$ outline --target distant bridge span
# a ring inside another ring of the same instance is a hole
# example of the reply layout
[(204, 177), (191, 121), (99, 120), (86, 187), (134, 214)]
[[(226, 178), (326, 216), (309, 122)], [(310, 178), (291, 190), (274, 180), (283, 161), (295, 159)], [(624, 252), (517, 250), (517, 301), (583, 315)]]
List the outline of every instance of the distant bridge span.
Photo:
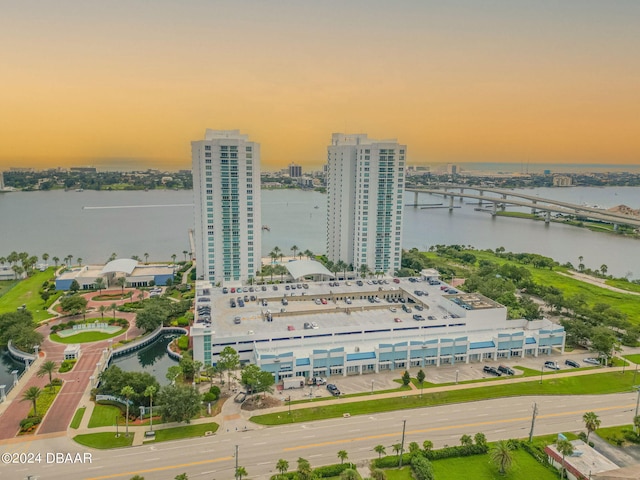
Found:
[[(578, 216), (601, 221), (615, 225), (624, 224), (640, 228), (640, 220), (626, 215), (614, 212), (607, 212), (599, 209), (533, 196), (503, 190), (480, 187), (458, 186), (447, 185), (442, 189), (408, 188), (404, 189), (414, 193), (415, 204), (418, 204), (418, 193), (425, 193), (439, 195), (450, 198), (449, 208), (454, 209), (453, 201), (455, 197), (475, 199), (483, 203), (493, 204), (493, 216), (497, 213), (498, 205), (513, 205), (531, 208), (534, 211), (546, 211), (545, 222), (550, 222), (550, 212), (560, 213), (564, 215)], [(464, 193), (465, 189), (478, 191), (479, 195)], [(484, 192), (497, 194), (501, 197), (483, 195)], [(508, 197), (513, 197), (530, 201), (516, 200)], [(460, 192), (452, 192), (453, 188), (460, 189)]]

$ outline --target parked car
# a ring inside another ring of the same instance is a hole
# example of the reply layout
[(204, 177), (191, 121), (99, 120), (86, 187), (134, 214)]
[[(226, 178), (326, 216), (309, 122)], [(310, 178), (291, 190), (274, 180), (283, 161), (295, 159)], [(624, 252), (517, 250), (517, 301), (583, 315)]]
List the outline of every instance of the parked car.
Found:
[(395, 313), (397, 310), (395, 307), (390, 307), (389, 309), (390, 311)]
[(322, 303), (320, 299), (316, 298), (314, 301), (316, 305), (320, 305)]
[(415, 305), (414, 309), (415, 308), (418, 311), (423, 311), (424, 309), (424, 307), (420, 305)]
[(287, 329), (290, 331), (296, 330), (294, 329), (296, 328), (292, 325), (288, 325)]
[(501, 366), (498, 366), (498, 371), (504, 374), (509, 375), (515, 375), (515, 371), (511, 368), (503, 365), (499, 365)]
[(281, 301), (282, 305), (286, 305), (284, 306), (288, 305), (288, 300), (285, 298), (284, 297)]
[(396, 317), (395, 319), (394, 317), (394, 322), (399, 323), (403, 322), (402, 321), (402, 319)]
[(285, 288), (285, 290), (290, 290), (291, 289), (290, 285), (286, 285)]
[(236, 307), (236, 303), (235, 299), (231, 299), (230, 302), (230, 306), (231, 308), (235, 308)]
[(274, 291), (277, 291), (278, 290), (278, 286), (277, 285), (273, 285), (273, 287), (272, 287)]
[(312, 329), (311, 323), (309, 322), (305, 322), (304, 325), (304, 329)]
[(552, 361), (547, 361), (544, 363), (544, 367), (547, 368), (554, 370), (559, 370), (560, 368), (557, 363), (558, 362)]
[(565, 361), (565, 365), (575, 368), (580, 368), (580, 364), (574, 360), (568, 359)]
[(424, 321), (425, 319), (422, 315), (416, 314), (414, 314), (413, 317), (414, 320), (419, 321)]
[(345, 299), (345, 303), (348, 304), (352, 304), (352, 302), (351, 298), (347, 297)]
[(483, 367), (483, 372), (486, 373), (497, 376), (501, 376), (502, 375), (500, 371), (494, 367), (486, 365), (486, 366)]
[(244, 307), (245, 304), (244, 303), (243, 299), (239, 298), (237, 303), (238, 303), (239, 308), (240, 307)]
[(596, 358), (586, 358), (582, 361), (585, 363), (591, 364), (594, 365), (601, 365), (600, 361)]
[(403, 311), (407, 313), (411, 313), (412, 311), (412, 309), (405, 304), (403, 304), (402, 307)]
[(321, 301), (322, 304), (325, 305), (328, 303), (326, 299), (324, 298), (322, 298)]
[(234, 324), (240, 324), (241, 322), (241, 318), (240, 316), (236, 316), (235, 318), (234, 316)]
[(222, 290), (223, 295), (224, 294), (227, 294), (229, 291), (230, 290), (226, 287), (225, 286)]
[(242, 293), (243, 291), (241, 287), (237, 287), (236, 290), (237, 293)]
[(356, 284), (359, 286), (363, 286), (363, 281), (361, 280), (357, 280)]
[(325, 378), (321, 377), (312, 377), (311, 382), (312, 384), (317, 385), (324, 385), (327, 383)]
[(334, 396), (339, 396), (340, 394), (340, 392), (336, 385), (332, 384), (327, 384), (326, 389)]
[(432, 315), (430, 315), (426, 318), (428, 318), (428, 320), (436, 320), (436, 317)]

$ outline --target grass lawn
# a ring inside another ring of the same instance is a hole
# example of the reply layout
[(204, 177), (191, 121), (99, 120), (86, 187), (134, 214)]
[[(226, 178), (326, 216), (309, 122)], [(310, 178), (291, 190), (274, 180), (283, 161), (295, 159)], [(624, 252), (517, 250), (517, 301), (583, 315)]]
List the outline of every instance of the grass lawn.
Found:
[(122, 432), (118, 438), (114, 432), (102, 432), (100, 433), (86, 434), (74, 436), (73, 440), (82, 445), (93, 448), (100, 449), (107, 449), (131, 446), (134, 438), (133, 432), (126, 438)]
[(640, 364), (640, 354), (631, 354), (629, 355), (625, 355), (622, 357), (636, 364)]
[[(640, 323), (640, 302), (637, 295), (633, 295), (611, 291), (573, 278), (562, 275), (558, 272), (566, 272), (567, 270), (561, 267), (554, 267), (554, 270), (535, 268), (530, 265), (522, 264), (499, 257), (492, 253), (478, 250), (468, 251), (475, 256), (478, 262), (485, 260), (501, 265), (508, 264), (526, 268), (531, 272), (533, 280), (537, 283), (543, 285), (553, 286), (561, 290), (565, 297), (570, 297), (580, 294), (584, 294), (589, 306), (598, 303), (604, 303), (612, 306), (621, 312), (627, 314), (631, 322)], [(444, 260), (433, 253), (427, 251), (426, 256), (431, 259)]]
[(156, 430), (155, 442), (167, 441), (188, 438), (199, 437), (204, 436), (206, 432), (210, 431), (215, 433), (219, 427), (218, 423), (213, 422), (209, 423), (192, 425), (185, 425), (177, 427), (159, 430)]
[(124, 424), (124, 419), (122, 418), (122, 413), (120, 409), (112, 405), (107, 405), (95, 404), (88, 426), (90, 428), (114, 426), (116, 417), (119, 417), (119, 424)]
[(494, 384), (490, 386), (443, 392), (425, 392), (421, 399), (419, 395), (408, 395), (404, 397), (388, 398), (349, 403), (342, 403), (338, 401), (331, 405), (292, 410), (290, 416), (285, 412), (253, 416), (251, 420), (257, 424), (272, 425), (340, 417), (345, 413), (352, 415), (368, 414), (437, 405), (467, 402), (513, 396), (536, 395), (564, 395), (603, 394), (630, 391), (633, 378), (633, 370), (623, 373), (615, 372), (563, 378), (548, 377), (540, 384), (538, 380), (521, 383), (512, 383)]
[(414, 480), (414, 477), (412, 475), (412, 471), (410, 467), (406, 466), (400, 469), (385, 469), (384, 471), (386, 475), (387, 480)]
[(547, 480), (557, 480), (558, 476), (552, 471), (539, 463), (525, 451), (517, 450), (512, 452), (513, 462), (511, 469), (504, 475), (499, 474), (498, 468), (490, 459), (489, 454), (432, 461), (434, 477), (440, 480), (457, 480), (470, 477), (470, 471), (475, 480), (492, 480), (498, 478), (507, 480), (526, 479)]
[(27, 309), (33, 313), (34, 321), (39, 322), (52, 316), (45, 310), (61, 293), (53, 294), (46, 303), (40, 298), (39, 291), (45, 281), (52, 280), (54, 273), (54, 268), (50, 267), (44, 272), (36, 272), (31, 276), (14, 284), (11, 288), (2, 295), (2, 300), (0, 303), (0, 314), (8, 312), (14, 312), (19, 307), (25, 304)]
[(73, 430), (79, 428), (81, 422), (84, 414), (86, 410), (86, 407), (80, 407), (75, 413), (70, 426)]
[(112, 338), (121, 334), (125, 331), (125, 329), (121, 329), (116, 332), (111, 334), (103, 332), (96, 331), (90, 332), (83, 332), (73, 335), (66, 337), (61, 337), (57, 334), (51, 334), (50, 337), (51, 340), (59, 343), (67, 344), (86, 343), (100, 341), (107, 339)]
[(610, 427), (603, 427), (596, 430), (595, 433), (601, 438), (610, 444), (614, 446), (619, 446), (625, 444), (633, 445), (633, 443), (626, 440), (625, 437), (625, 431), (629, 432), (633, 432), (633, 425), (629, 424), (629, 425), (616, 426)]
[(2, 280), (4, 281), (0, 281), (0, 297), (1, 297), (19, 283), (17, 280)]
[(640, 293), (640, 284), (629, 282), (624, 280), (614, 279), (609, 279), (604, 282), (608, 285), (624, 290)]
[(123, 295), (120, 293), (116, 293), (118, 294), (103, 294), (101, 295), (99, 294), (93, 297), (91, 297), (91, 300), (96, 301), (112, 301), (121, 300), (128, 297), (125, 296), (127, 295)]
[[(57, 386), (52, 389), (49, 387), (43, 387), (40, 395), (36, 402), (38, 416), (39, 415), (43, 417), (51, 406), (61, 388), (60, 386)], [(30, 408), (29, 416), (33, 416), (33, 408)]]

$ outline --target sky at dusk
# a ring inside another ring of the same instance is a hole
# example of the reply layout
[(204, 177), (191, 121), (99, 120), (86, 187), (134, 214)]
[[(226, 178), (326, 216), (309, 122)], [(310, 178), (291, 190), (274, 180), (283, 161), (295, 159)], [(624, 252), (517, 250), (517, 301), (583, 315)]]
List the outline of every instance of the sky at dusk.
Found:
[(311, 166), (323, 165), (332, 132), (365, 133), (374, 138), (395, 138), (408, 146), (409, 163), (480, 162), (511, 162), (640, 164), (640, 0), (468, 1), (209, 1), (185, 0), (35, 1), (1, 2), (0, 33), (1, 80), (0, 99), (0, 168), (87, 165), (146, 166), (160, 168), (190, 168), (190, 141), (203, 138), (205, 129), (239, 129), (261, 144), (263, 170), (295, 163)]

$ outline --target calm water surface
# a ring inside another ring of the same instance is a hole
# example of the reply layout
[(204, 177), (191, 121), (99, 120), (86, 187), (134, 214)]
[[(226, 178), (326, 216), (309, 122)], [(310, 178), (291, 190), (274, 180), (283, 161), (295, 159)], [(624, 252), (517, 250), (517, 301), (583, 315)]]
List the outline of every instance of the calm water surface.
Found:
[[(104, 262), (113, 252), (122, 257), (149, 254), (149, 261), (168, 261), (173, 253), (182, 258), (182, 251), (190, 249), (187, 232), (194, 224), (191, 191), (76, 192), (52, 191), (48, 192), (18, 192), (0, 195), (0, 255), (5, 256), (14, 250), (40, 255), (45, 252), (63, 258), (70, 254), (87, 262)], [(488, 214), (474, 211), (476, 205), (456, 203), (460, 208), (450, 212), (445, 208), (426, 209), (405, 207), (403, 247), (424, 249), (436, 244), (463, 244), (483, 248), (504, 247), (508, 250), (534, 252), (553, 257), (563, 263), (569, 261), (577, 265), (579, 255), (587, 267), (597, 268), (606, 263), (611, 274), (621, 276), (631, 272), (634, 278), (640, 277), (640, 258), (637, 254), (638, 240), (610, 235), (562, 225), (509, 218), (491, 218)], [(262, 253), (266, 256), (276, 246), (289, 255), (293, 245), (319, 253), (324, 252), (326, 243), (326, 194), (296, 190), (268, 190), (262, 192), (262, 224), (269, 226), (270, 231), (263, 231)], [(533, 189), (523, 190), (528, 194), (607, 208), (621, 204), (640, 209), (640, 187), (613, 187), (603, 188), (575, 187)], [(420, 203), (441, 203), (441, 196), (420, 195)], [(407, 193), (407, 203), (413, 202), (413, 194)]]

